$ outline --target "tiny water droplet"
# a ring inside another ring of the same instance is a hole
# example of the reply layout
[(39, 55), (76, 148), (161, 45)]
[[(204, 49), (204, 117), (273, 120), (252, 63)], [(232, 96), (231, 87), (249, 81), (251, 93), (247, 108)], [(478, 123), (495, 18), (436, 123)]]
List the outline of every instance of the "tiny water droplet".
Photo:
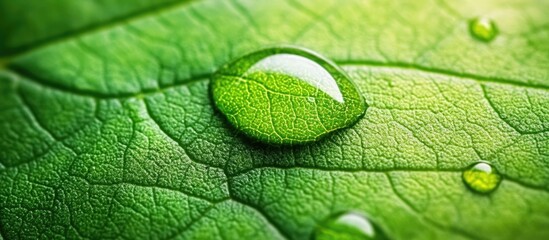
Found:
[(330, 216), (316, 227), (312, 238), (317, 240), (348, 239), (360, 239), (377, 240), (388, 239), (377, 225), (373, 223), (364, 215), (356, 212), (345, 212), (336, 215)]
[(350, 126), (359, 120), (363, 115), (367, 107), (365, 102), (356, 86), (335, 64), (313, 52), (304, 49), (292, 47), (280, 47), (260, 50), (241, 57), (222, 67), (212, 76), (211, 87), (212, 96), (215, 104), (220, 111), (235, 128), (241, 131), (246, 135), (261, 141), (273, 144), (299, 144), (315, 141), (336, 130)]
[(494, 39), (498, 33), (498, 32), (497, 28), (495, 24), (491, 19), (487, 18), (477, 18), (475, 19), (474, 19), (470, 22), (469, 27), (471, 34), (477, 39), (483, 41), (488, 42)]
[(483, 193), (489, 193), (495, 190), (498, 186), (502, 178), (495, 168), (487, 162), (479, 162), (472, 165), (462, 173), (462, 178), (465, 184), (472, 190), (476, 192)]

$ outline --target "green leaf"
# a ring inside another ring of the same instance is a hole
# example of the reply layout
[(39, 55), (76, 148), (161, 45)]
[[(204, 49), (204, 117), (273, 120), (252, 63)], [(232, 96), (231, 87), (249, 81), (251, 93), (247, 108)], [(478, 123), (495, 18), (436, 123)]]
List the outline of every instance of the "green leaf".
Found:
[[(115, 7), (113, 2), (103, 6), (104, 16), (82, 21), (78, 15), (70, 18), (81, 24), (68, 28), (64, 23), (44, 21), (47, 31), (1, 27), (0, 49), (9, 49), (10, 56), (0, 60), (0, 232), (1, 238), (94, 238), (155, 238), (302, 239), (310, 236), (318, 224), (339, 211), (363, 212), (391, 239), (545, 239), (549, 237), (549, 46), (548, 2), (536, 1), (385, 1), (229, 1), (207, 0), (170, 4), (144, 11), (147, 1), (129, 10), (130, 3)], [(286, 43), (314, 50), (338, 63), (359, 87), (369, 107), (365, 115), (356, 125), (310, 145), (291, 147), (270, 147), (249, 141), (234, 130), (213, 107), (208, 88), (209, 76), (225, 62), (260, 48)], [(462, 171), (477, 161), (488, 161), (504, 177), (495, 192), (477, 195), (462, 182)], [(499, 32), (487, 43), (470, 35), (469, 23), (476, 18), (490, 18)], [(30, 22), (38, 22), (57, 13), (55, 11), (26, 10)], [(21, 13), (10, 11), (0, 13), (0, 22), (18, 18)], [(79, 7), (66, 3), (66, 11), (78, 11)], [(0, 6), (15, 4), (0, 0)]]

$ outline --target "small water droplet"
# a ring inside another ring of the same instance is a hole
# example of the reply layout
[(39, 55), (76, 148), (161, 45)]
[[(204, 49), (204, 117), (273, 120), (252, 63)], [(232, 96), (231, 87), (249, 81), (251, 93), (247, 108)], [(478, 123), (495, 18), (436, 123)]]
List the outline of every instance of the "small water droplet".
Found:
[(471, 189), (476, 192), (483, 193), (489, 193), (495, 190), (498, 186), (502, 178), (495, 168), (487, 162), (479, 162), (472, 165), (466, 170), (462, 173), (462, 178), (465, 184)]
[(313, 239), (320, 240), (343, 239), (366, 239), (377, 240), (388, 239), (377, 225), (373, 223), (364, 215), (356, 212), (345, 212), (331, 216), (317, 226), (313, 234)]
[(298, 144), (315, 141), (336, 130), (350, 126), (362, 117), (367, 107), (365, 102), (357, 88), (349, 78), (335, 64), (313, 52), (304, 49), (291, 47), (280, 47), (260, 50), (244, 56), (220, 68), (212, 77), (211, 87), (214, 103), (232, 125), (248, 136), (272, 144)]
[(494, 39), (498, 33), (498, 32), (497, 28), (495, 24), (491, 19), (487, 18), (476, 18), (470, 22), (469, 27), (471, 34), (476, 38), (482, 41), (488, 42)]

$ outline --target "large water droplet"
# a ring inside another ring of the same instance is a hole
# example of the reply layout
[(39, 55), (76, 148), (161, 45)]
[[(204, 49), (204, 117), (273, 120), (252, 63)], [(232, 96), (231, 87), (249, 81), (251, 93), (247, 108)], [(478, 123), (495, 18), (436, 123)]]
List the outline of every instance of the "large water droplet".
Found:
[(313, 234), (313, 239), (319, 240), (346, 239), (352, 240), (353, 239), (377, 239), (375, 240), (387, 239), (384, 234), (377, 225), (372, 222), (362, 214), (355, 212), (347, 212), (331, 216), (317, 226)]
[(471, 189), (476, 192), (483, 193), (489, 193), (495, 190), (498, 186), (501, 181), (502, 177), (493, 166), (486, 162), (479, 162), (472, 165), (466, 170), (462, 173), (462, 178), (465, 184)]
[(476, 38), (482, 41), (488, 42), (494, 39), (496, 36), (498, 32), (497, 28), (495, 24), (491, 19), (487, 18), (477, 18), (471, 21), (469, 26), (471, 34)]
[(213, 76), (211, 86), (213, 99), (217, 107), (227, 118), (232, 125), (248, 136), (272, 144), (299, 144), (318, 140), (329, 133), (342, 128), (348, 127), (360, 119), (367, 107), (357, 88), (343, 72), (334, 64), (320, 56), (310, 51), (298, 48), (288, 47), (280, 47), (261, 50), (241, 57), (219, 69)]

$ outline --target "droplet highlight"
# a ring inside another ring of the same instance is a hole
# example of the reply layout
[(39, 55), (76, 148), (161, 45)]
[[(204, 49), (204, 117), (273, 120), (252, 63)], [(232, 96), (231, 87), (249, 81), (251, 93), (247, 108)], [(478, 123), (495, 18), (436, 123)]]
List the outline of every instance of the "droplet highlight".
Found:
[(490, 164), (487, 162), (479, 162), (472, 165), (462, 173), (462, 178), (465, 184), (472, 190), (479, 193), (489, 193), (493, 191), (497, 188), (500, 183), (502, 178), (498, 171)]
[(235, 128), (251, 138), (267, 143), (284, 145), (301, 144), (316, 141), (337, 130), (348, 127), (357, 122), (365, 113), (367, 106), (357, 87), (335, 64), (315, 53), (305, 49), (292, 47), (276, 47), (257, 51), (241, 57), (221, 67), (212, 77), (211, 86), (212, 98), (217, 108)]
[(317, 226), (313, 234), (313, 239), (318, 240), (355, 239), (359, 239), (378, 240), (387, 239), (385, 235), (377, 225), (373, 223), (364, 215), (357, 212), (346, 212), (331, 216)]
[(498, 34), (498, 30), (495, 23), (490, 19), (488, 18), (478, 18), (474, 19), (470, 22), (469, 27), (471, 34), (477, 39), (486, 42), (492, 41), (497, 35)]

